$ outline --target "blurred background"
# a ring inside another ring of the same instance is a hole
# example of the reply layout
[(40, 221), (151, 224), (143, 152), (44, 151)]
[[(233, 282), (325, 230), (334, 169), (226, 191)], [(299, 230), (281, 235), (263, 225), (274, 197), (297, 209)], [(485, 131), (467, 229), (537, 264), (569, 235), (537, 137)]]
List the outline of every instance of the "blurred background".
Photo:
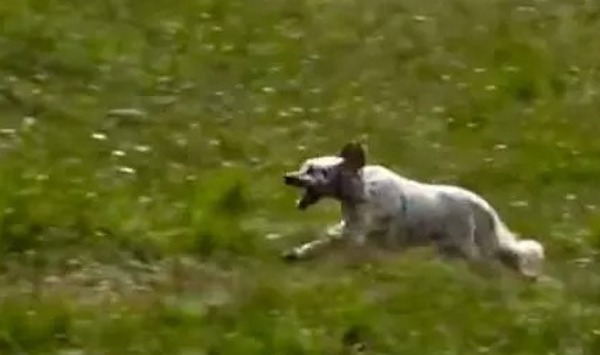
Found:
[[(355, 328), (367, 354), (596, 354), (600, 349), (600, 277), (597, 273), (600, 224), (598, 180), (600, 176), (600, 99), (600, 3), (586, 0), (397, 1), (321, 0), (181, 0), (166, 2), (155, 0), (24, 0), (0, 2), (0, 298), (0, 352), (12, 354), (335, 354), (344, 350), (343, 335)], [(366, 142), (371, 162), (387, 165), (405, 176), (424, 181), (457, 184), (475, 190), (491, 202), (515, 232), (535, 236), (547, 247), (550, 281), (528, 286), (510, 276), (484, 281), (460, 265), (436, 263), (417, 252), (351, 269), (338, 259), (287, 266), (278, 259), (281, 250), (313, 237), (340, 215), (335, 202), (325, 202), (302, 214), (294, 209), (295, 191), (282, 185), (281, 175), (308, 157), (335, 153), (351, 138)]]

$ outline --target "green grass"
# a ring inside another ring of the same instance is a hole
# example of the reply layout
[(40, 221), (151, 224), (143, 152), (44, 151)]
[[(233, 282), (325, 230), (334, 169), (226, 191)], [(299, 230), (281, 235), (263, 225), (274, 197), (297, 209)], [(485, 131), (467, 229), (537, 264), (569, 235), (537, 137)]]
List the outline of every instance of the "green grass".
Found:
[[(9, 0), (0, 2), (0, 295), (0, 354), (339, 354), (344, 333), (357, 328), (370, 354), (596, 354), (600, 352), (600, 221), (598, 180), (600, 176), (600, 4), (588, 0), (394, 1), (181, 0), (166, 2), (155, 0)], [(415, 179), (457, 184), (474, 189), (493, 203), (511, 227), (524, 235), (536, 235), (547, 247), (549, 281), (529, 286), (510, 276), (489, 280), (474, 276), (463, 265), (439, 263), (418, 251), (352, 268), (339, 258), (285, 266), (277, 257), (282, 249), (316, 236), (324, 225), (338, 218), (337, 206), (330, 201), (302, 214), (294, 209), (295, 192), (281, 185), (281, 174), (309, 156), (333, 153), (351, 138), (366, 141), (371, 158)]]

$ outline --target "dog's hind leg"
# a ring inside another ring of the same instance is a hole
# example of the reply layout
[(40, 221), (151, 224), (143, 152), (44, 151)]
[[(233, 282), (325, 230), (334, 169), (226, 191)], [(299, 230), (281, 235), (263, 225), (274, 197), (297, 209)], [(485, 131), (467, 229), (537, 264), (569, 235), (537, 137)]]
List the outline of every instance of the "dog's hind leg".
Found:
[(462, 213), (456, 213), (453, 217), (451, 213), (447, 222), (447, 228), (449, 235), (449, 240), (448, 240), (463, 257), (470, 262), (477, 262), (482, 258), (475, 242), (475, 231), (476, 227), (474, 218), (470, 213), (466, 212)]
[(452, 195), (441, 195), (440, 208), (443, 208), (444, 213), (438, 216), (438, 226), (432, 233), (435, 237), (433, 238), (438, 245), (438, 250), (442, 253), (453, 258), (459, 256), (470, 262), (475, 262), (481, 258), (478, 248), (475, 242), (476, 220), (469, 205), (464, 203), (464, 201), (455, 199)]
[(442, 239), (437, 249), (445, 260), (459, 258), (463, 260), (467, 263), (469, 269), (480, 275), (487, 277), (495, 276), (493, 270), (490, 260), (480, 248), (476, 241), (477, 236), (476, 223), (474, 216), (471, 213), (451, 213), (446, 226), (447, 237)]

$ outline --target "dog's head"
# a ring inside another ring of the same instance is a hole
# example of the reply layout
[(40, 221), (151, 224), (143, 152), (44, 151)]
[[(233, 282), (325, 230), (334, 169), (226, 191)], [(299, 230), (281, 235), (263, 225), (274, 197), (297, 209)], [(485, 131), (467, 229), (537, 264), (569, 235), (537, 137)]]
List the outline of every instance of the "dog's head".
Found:
[(304, 190), (297, 204), (298, 209), (303, 210), (316, 203), (323, 197), (335, 198), (341, 201), (354, 204), (361, 200), (364, 195), (364, 188), (360, 172), (366, 162), (366, 153), (360, 144), (352, 142), (344, 145), (338, 155), (317, 157), (306, 160), (297, 171), (289, 172), (284, 175), (284, 184)]

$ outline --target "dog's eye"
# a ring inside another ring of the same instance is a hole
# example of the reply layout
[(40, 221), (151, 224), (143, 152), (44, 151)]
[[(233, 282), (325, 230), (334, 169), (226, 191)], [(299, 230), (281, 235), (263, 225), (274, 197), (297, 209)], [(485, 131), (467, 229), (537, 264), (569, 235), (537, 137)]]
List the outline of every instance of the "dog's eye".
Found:
[(319, 170), (315, 172), (315, 176), (319, 176), (317, 177), (324, 180), (329, 180), (330, 178), (329, 176), (331, 171), (328, 169), (317, 169)]
[(307, 174), (316, 178), (322, 179), (326, 179), (327, 177), (327, 173), (328, 173), (327, 169), (316, 167), (311, 166), (311, 167), (308, 168), (306, 172)]

